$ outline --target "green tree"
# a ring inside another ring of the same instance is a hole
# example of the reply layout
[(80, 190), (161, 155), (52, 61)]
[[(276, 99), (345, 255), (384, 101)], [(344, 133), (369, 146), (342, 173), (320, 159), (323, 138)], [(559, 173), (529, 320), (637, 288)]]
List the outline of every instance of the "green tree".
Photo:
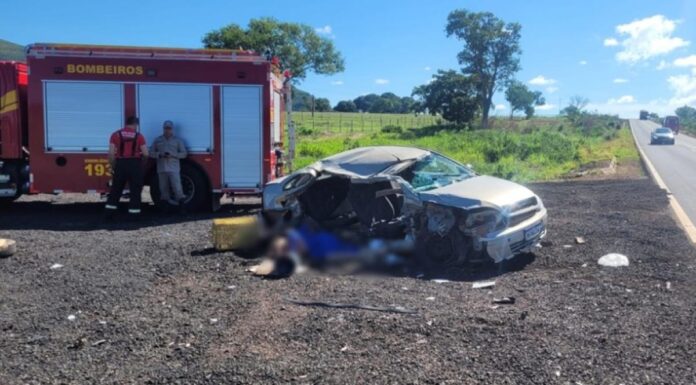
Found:
[(311, 111), (314, 98), (315, 97), (311, 94), (298, 88), (293, 88), (292, 107), (293, 111)]
[(305, 78), (309, 71), (326, 75), (338, 73), (344, 70), (344, 60), (331, 40), (318, 35), (313, 27), (303, 24), (282, 22), (272, 18), (251, 19), (246, 29), (236, 24), (231, 24), (206, 34), (203, 39), (203, 44), (208, 48), (249, 49), (260, 53), (278, 57), (284, 67), (292, 72), (293, 79), (300, 81)]
[(477, 96), (475, 83), (471, 78), (458, 73), (453, 70), (444, 71), (439, 70), (430, 83), (415, 88), (412, 94), (418, 98), (419, 110), (428, 112), (433, 115), (440, 114), (444, 119), (459, 124), (468, 123), (473, 119), (478, 109)]
[(680, 107), (675, 110), (675, 114), (680, 118), (681, 123), (687, 126), (692, 126), (696, 127), (696, 108), (685, 105), (685, 106)]
[(567, 116), (567, 118), (572, 124), (577, 125), (582, 117), (585, 113), (584, 109), (585, 109), (589, 102), (587, 98), (577, 95), (570, 98), (569, 105), (562, 110), (561, 111), (561, 115)]
[(326, 112), (331, 111), (331, 107), (329, 99), (325, 98), (318, 98), (316, 99), (315, 100), (315, 108), (314, 106), (315, 111), (320, 112)]
[(398, 112), (404, 114), (402, 113), (407, 113), (415, 111), (414, 110), (415, 104), (415, 100), (411, 97), (409, 96), (405, 96), (407, 97), (402, 97), (400, 100), (400, 107)]
[(519, 59), (521, 52), (519, 44), (521, 26), (517, 23), (505, 23), (490, 12), (475, 13), (464, 10), (455, 10), (449, 14), (446, 29), (447, 36), (454, 36), (464, 43), (464, 48), (458, 55), (458, 60), (462, 67), (463, 74), (469, 76), (475, 87), (481, 111), (481, 124), (483, 128), (488, 128), (488, 119), (494, 93), (504, 88), (506, 84), (520, 68)]
[(354, 102), (350, 100), (345, 100), (337, 103), (338, 104), (334, 107), (334, 111), (339, 112), (357, 112), (357, 108)]
[(524, 83), (517, 81), (512, 81), (505, 92), (505, 96), (510, 105), (510, 119), (512, 120), (515, 111), (524, 111), (527, 118), (531, 118), (534, 114), (535, 110), (535, 106), (545, 105), (545, 99), (540, 91), (531, 91)]
[(363, 95), (358, 97), (354, 99), (354, 103), (359, 111), (366, 112), (370, 111), (373, 104), (377, 102), (380, 98), (380, 96), (375, 94), (369, 94), (367, 95)]

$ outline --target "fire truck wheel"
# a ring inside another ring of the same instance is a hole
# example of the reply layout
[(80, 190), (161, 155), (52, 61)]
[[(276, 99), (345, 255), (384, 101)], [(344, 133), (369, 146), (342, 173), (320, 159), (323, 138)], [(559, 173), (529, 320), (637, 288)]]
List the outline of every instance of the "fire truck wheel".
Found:
[[(199, 169), (188, 163), (182, 161), (181, 168), (181, 179), (183, 191), (186, 197), (185, 199), (186, 211), (195, 211), (204, 210), (210, 199), (210, 194), (207, 181), (205, 177)], [(151, 198), (155, 205), (160, 205), (160, 194), (158, 178), (156, 174), (153, 174), (150, 180), (150, 192)]]
[(10, 197), (0, 197), (0, 207), (7, 205), (8, 205), (17, 199), (21, 195), (16, 195), (18, 196)]

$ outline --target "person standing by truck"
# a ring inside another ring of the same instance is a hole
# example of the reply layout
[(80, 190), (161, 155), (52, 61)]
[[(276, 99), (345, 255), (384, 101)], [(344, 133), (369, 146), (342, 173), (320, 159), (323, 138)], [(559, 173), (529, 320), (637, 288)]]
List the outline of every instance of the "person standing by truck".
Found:
[[(180, 174), (180, 160), (187, 157), (187, 151), (185, 145), (182, 140), (174, 135), (173, 129), (174, 125), (172, 121), (168, 120), (163, 123), (163, 134), (155, 139), (152, 145), (150, 153), (151, 157), (157, 159), (157, 168), (160, 196), (161, 201), (163, 205), (169, 204), (173, 206), (178, 206), (180, 211), (184, 210), (185, 197), (182, 186)], [(174, 195), (172, 199), (172, 191)]]
[(130, 191), (130, 197), (128, 213), (132, 216), (138, 216), (141, 211), (141, 195), (143, 184), (143, 165), (148, 156), (148, 150), (144, 136), (138, 132), (139, 119), (133, 115), (127, 118), (125, 127), (116, 131), (111, 135), (108, 155), (110, 165), (113, 171), (112, 183), (108, 199), (105, 207), (107, 219), (112, 218), (118, 209), (118, 204), (127, 183)]

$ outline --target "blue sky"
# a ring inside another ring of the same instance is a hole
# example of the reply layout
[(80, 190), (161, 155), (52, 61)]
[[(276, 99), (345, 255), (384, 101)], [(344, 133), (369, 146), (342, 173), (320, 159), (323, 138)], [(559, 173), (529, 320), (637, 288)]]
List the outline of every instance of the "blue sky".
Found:
[[(665, 114), (686, 103), (696, 106), (696, 1), (639, 1), (611, 0), (574, 2), (493, 0), (467, 1), (432, 0), (369, 1), (361, 0), (346, 1), (314, 0), (295, 2), (264, 0), (247, 1), (92, 1), (40, 1), (24, 0), (21, 6), (4, 5), (0, 25), (0, 38), (23, 44), (35, 42), (61, 42), (188, 47), (199, 47), (204, 33), (230, 23), (246, 25), (249, 19), (265, 16), (311, 25), (333, 41), (346, 59), (346, 72), (332, 76), (311, 75), (300, 85), (303, 89), (330, 99), (332, 103), (369, 93), (393, 92), (399, 95), (409, 95), (414, 87), (428, 81), (435, 70), (457, 68), (456, 55), (462, 45), (454, 39), (445, 37), (444, 28), (448, 12), (458, 8), (492, 12), (505, 21), (516, 21), (522, 25), (522, 69), (516, 78), (545, 93), (548, 105), (539, 113), (554, 114), (575, 94), (590, 99), (590, 109), (633, 117), (643, 108)], [(496, 114), (507, 114), (504, 97), (498, 94), (493, 100), (499, 105)]]

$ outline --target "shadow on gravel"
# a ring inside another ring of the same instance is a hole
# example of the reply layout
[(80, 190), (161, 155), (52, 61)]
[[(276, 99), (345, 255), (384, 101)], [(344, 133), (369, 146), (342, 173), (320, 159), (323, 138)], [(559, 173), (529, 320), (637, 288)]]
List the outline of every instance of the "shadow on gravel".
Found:
[(536, 255), (532, 253), (518, 255), (511, 259), (500, 264), (487, 263), (457, 267), (446, 266), (438, 267), (432, 267), (427, 269), (414, 266), (409, 268), (409, 274), (402, 274), (398, 276), (420, 278), (428, 280), (437, 279), (445, 279), (451, 281), (459, 281), (468, 282), (493, 279), (510, 273), (524, 270), (529, 265), (535, 261)]
[(15, 202), (8, 207), (3, 208), (0, 218), (0, 230), (34, 230), (67, 231), (118, 230), (134, 230), (142, 228), (189, 222), (231, 216), (247, 215), (258, 211), (259, 205), (235, 205), (231, 204), (223, 205), (219, 211), (213, 213), (211, 212), (180, 214), (176, 213), (163, 213), (159, 211), (152, 205), (144, 205), (142, 213), (139, 218), (130, 218), (125, 211), (125, 207), (120, 207), (118, 214), (111, 220), (104, 220), (104, 202), (80, 202), (64, 204), (56, 204), (49, 202), (36, 201), (32, 202)]

